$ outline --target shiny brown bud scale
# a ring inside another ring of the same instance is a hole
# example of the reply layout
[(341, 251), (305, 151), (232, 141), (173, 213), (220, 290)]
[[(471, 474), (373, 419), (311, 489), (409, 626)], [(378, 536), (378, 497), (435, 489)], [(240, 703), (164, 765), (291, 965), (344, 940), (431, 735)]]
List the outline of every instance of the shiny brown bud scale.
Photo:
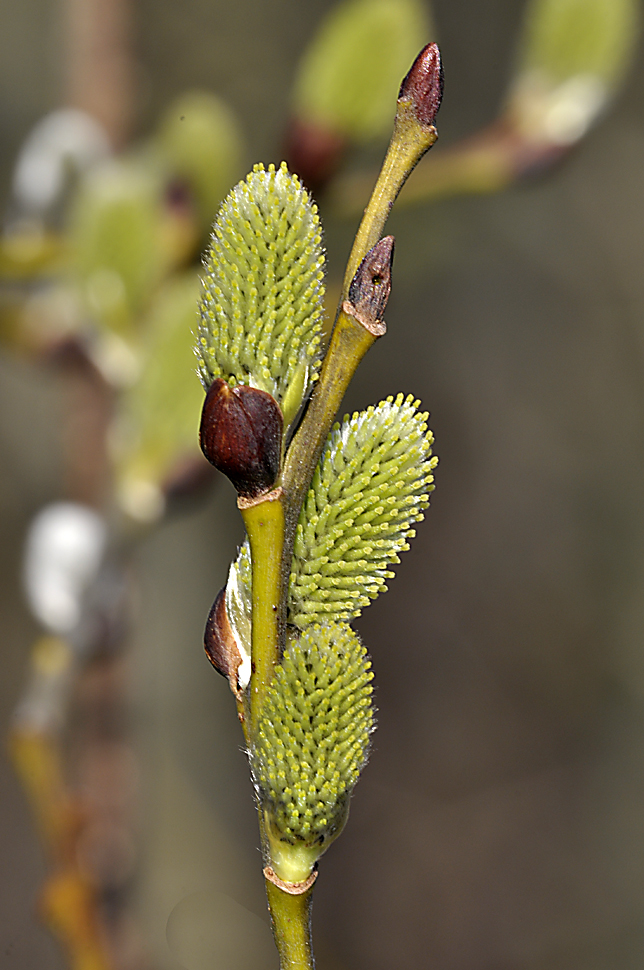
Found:
[(376, 321), (382, 320), (391, 290), (391, 279), (395, 240), (393, 236), (389, 235), (380, 240), (367, 254), (361, 262), (351, 283), (348, 296), (350, 301), (360, 312)]
[(278, 404), (269, 393), (246, 385), (231, 386), (223, 379), (215, 379), (209, 388), (203, 407), (200, 430), (200, 444), (206, 459), (231, 480), (239, 495), (245, 498), (253, 498), (273, 488), (280, 470), (283, 417)]
[(226, 591), (225, 586), (219, 593), (210, 611), (206, 625), (204, 636), (204, 648), (210, 662), (217, 671), (228, 679), (231, 689), (235, 694), (239, 696), (238, 672), (243, 660), (228, 618), (225, 599)]
[(433, 43), (428, 45), (419, 53), (410, 70), (403, 80), (401, 86), (398, 100), (408, 100), (412, 102), (417, 119), (423, 126), (433, 126), (443, 97), (443, 73), (440, 52), (437, 44)]

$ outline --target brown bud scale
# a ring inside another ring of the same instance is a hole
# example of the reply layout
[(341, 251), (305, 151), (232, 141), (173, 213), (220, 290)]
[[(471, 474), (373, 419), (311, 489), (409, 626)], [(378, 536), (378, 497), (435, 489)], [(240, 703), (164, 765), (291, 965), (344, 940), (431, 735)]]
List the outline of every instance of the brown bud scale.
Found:
[(392, 235), (383, 238), (368, 252), (361, 262), (350, 285), (348, 299), (343, 306), (344, 310), (354, 317), (375, 336), (380, 336), (386, 332), (386, 326), (382, 320), (390, 294), (395, 239)]
[(272, 488), (280, 472), (283, 417), (278, 404), (269, 393), (246, 385), (231, 386), (223, 379), (215, 379), (209, 389), (203, 407), (200, 430), (200, 444), (205, 457), (231, 480), (240, 496), (252, 498)]
[(227, 616), (225, 600), (226, 588), (224, 587), (218, 594), (209, 613), (204, 635), (204, 648), (210, 662), (217, 671), (229, 680), (231, 689), (235, 695), (239, 697), (238, 672), (239, 668), (242, 663), (242, 658)]
[(412, 102), (416, 116), (420, 124), (429, 127), (433, 125), (443, 97), (443, 72), (439, 47), (433, 43), (428, 45), (419, 53), (410, 70), (403, 80), (401, 86), (398, 100), (408, 100)]

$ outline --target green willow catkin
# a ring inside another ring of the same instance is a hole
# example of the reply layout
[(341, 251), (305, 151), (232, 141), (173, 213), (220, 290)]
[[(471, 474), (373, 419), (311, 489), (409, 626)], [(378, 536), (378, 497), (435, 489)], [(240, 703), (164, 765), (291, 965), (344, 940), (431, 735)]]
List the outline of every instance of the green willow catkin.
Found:
[[(386, 591), (386, 580), (395, 576), (388, 566), (400, 562), (399, 553), (409, 548), (408, 540), (416, 534), (411, 525), (422, 520), (433, 486), (433, 472), (439, 460), (432, 455), (433, 434), (427, 429), (427, 412), (418, 412), (418, 401), (400, 394), (345, 418), (329, 435), (301, 513), (297, 529), (289, 591), (288, 622), (302, 629), (323, 619), (348, 620), (358, 615), (379, 593)], [(242, 609), (250, 616), (252, 587), (250, 551), (246, 540), (230, 570), (229, 582), (236, 590)]]
[(410, 525), (423, 519), (423, 511), (429, 504), (429, 494), (433, 489), (433, 470), (439, 460), (431, 455), (432, 433), (427, 428), (428, 413), (417, 411), (419, 402), (401, 394), (348, 417), (334, 427), (324, 448), (297, 526), (291, 582), (289, 621), (302, 628), (320, 618), (348, 619), (358, 615), (362, 608), (386, 588), (385, 581), (394, 575), (386, 566), (400, 562), (398, 553), (409, 549), (408, 539), (416, 534)]
[(251, 751), (251, 767), (261, 801), (275, 836), (288, 843), (324, 847), (341, 829), (345, 819), (349, 796), (365, 763), (374, 722), (370, 663), (357, 635), (347, 624), (315, 624), (289, 643), (278, 666), (260, 717), (257, 739)]
[(283, 410), (286, 427), (295, 417), (317, 373), (324, 291), (323, 282), (324, 256), (321, 243), (321, 229), (317, 209), (297, 177), (282, 163), (281, 168), (257, 166), (226, 198), (216, 219), (205, 267), (197, 346), (200, 375), (206, 389), (216, 377), (233, 384), (246, 384), (271, 393)]

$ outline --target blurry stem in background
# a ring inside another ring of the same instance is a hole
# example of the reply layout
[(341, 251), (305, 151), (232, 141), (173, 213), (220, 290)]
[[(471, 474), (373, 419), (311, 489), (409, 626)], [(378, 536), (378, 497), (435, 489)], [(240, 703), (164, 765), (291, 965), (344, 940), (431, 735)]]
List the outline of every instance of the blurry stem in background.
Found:
[[(502, 190), (522, 178), (546, 169), (566, 154), (571, 147), (542, 142), (531, 142), (521, 137), (504, 118), (459, 144), (432, 155), (418, 166), (401, 193), (400, 205), (409, 206), (455, 195), (492, 193)], [(337, 178), (328, 189), (328, 202), (338, 217), (348, 218), (359, 212), (368, 193), (373, 175), (360, 172)]]
[[(12, 731), (9, 742), (13, 763), (40, 827), (42, 838), (54, 866), (42, 887), (39, 906), (43, 919), (67, 952), (72, 970), (111, 970), (112, 965), (106, 953), (104, 936), (98, 917), (99, 906), (98, 889), (81, 869), (75, 857), (75, 850), (80, 826), (79, 813), (66, 786), (62, 769), (60, 745), (57, 738), (46, 733), (24, 731), (17, 728)], [(42, 650), (42, 643), (38, 640), (33, 651), (35, 657)]]
[[(15, 724), (10, 741), (15, 768), (29, 797), (54, 867), (42, 889), (41, 916), (66, 949), (71, 966), (79, 970), (109, 970), (117, 962), (119, 918), (113, 918), (108, 932), (102, 913), (104, 889), (101, 878), (86, 874), (79, 862), (79, 844), (92, 824), (105, 825), (100, 808), (102, 798), (81, 806), (77, 791), (68, 787), (64, 776), (59, 731), (51, 726), (36, 732), (28, 725)], [(102, 125), (114, 149), (124, 144), (130, 129), (134, 91), (129, 0), (62, 0), (61, 9), (65, 50), (62, 104), (84, 110)], [(111, 487), (111, 464), (106, 443), (113, 410), (113, 393), (80, 345), (74, 339), (58, 348), (56, 356), (66, 379), (63, 425), (65, 486), (68, 497), (98, 510), (104, 509)], [(87, 718), (80, 729), (75, 761), (80, 776), (78, 786), (90, 794), (106, 771), (128, 764), (131, 753), (123, 735), (124, 680), (117, 673), (121, 661), (118, 649), (108, 658), (92, 663), (92, 653), (84, 671), (74, 670), (75, 693), (83, 688), (83, 680), (92, 679), (100, 700), (101, 717)], [(121, 742), (119, 758), (115, 758), (115, 732)], [(34, 659), (43, 653), (40, 640), (34, 647)], [(121, 830), (111, 822), (118, 839)], [(65, 695), (60, 701), (67, 707), (69, 700)], [(119, 820), (127, 827), (131, 819)]]
[[(405, 206), (452, 195), (496, 192), (535, 172), (543, 172), (572, 149), (585, 136), (618, 91), (632, 61), (641, 17), (639, 0), (527, 0), (517, 46), (517, 66), (500, 116), (473, 136), (422, 161), (402, 195)], [(329, 204), (339, 217), (350, 217), (359, 212), (367, 200), (374, 174), (360, 173), (339, 176), (328, 187)]]
[[(125, 629), (124, 602), (95, 603), (94, 629), (74, 631), (84, 639), (80, 658), (78, 642), (46, 638), (37, 640), (32, 653), (34, 673), (28, 682), (17, 713), (23, 713), (36, 676), (53, 675), (55, 683), (44, 695), (45, 701), (60, 705), (59, 716), (64, 723), (71, 707), (76, 707), (75, 744), (71, 768), (76, 780), (71, 786), (65, 776), (67, 768), (58, 722), (45, 719), (39, 703), (26, 706), (31, 716), (18, 716), (9, 739), (15, 769), (30, 800), (51, 865), (41, 891), (40, 917), (66, 950), (72, 970), (112, 970), (120, 964), (121, 935), (128, 932), (122, 902), (105, 920), (105, 899), (114, 886), (114, 878), (89, 864), (82, 847), (93, 830), (111, 833), (102, 855), (118, 866), (120, 846), (130, 843), (133, 813), (127, 796), (132, 752), (127, 736), (127, 671), (123, 670), (122, 636)], [(80, 344), (71, 339), (57, 350), (56, 360), (65, 379), (65, 399), (61, 423), (64, 446), (63, 475), (67, 497), (102, 512), (109, 498), (111, 479), (108, 438), (114, 398), (112, 389), (105, 383)], [(114, 806), (104, 799), (107, 783), (114, 787), (115, 770), (120, 789), (118, 818), (114, 817)], [(55, 676), (61, 664), (68, 666), (68, 678), (58, 682)], [(103, 610), (110, 607), (117, 612), (113, 616)], [(130, 874), (123, 868), (123, 881)]]
[(114, 148), (122, 147), (129, 135), (135, 98), (134, 72), (131, 45), (131, 27), (130, 0), (62, 0), (66, 48), (63, 102), (68, 106), (79, 108), (92, 116), (104, 127)]

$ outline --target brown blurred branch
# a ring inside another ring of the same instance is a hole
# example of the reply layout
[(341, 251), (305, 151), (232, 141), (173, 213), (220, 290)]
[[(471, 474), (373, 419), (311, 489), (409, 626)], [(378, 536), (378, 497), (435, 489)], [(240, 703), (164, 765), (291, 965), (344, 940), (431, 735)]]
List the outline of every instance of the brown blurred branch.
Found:
[(134, 70), (131, 39), (131, 20), (129, 0), (63, 0), (64, 31), (66, 47), (64, 89), (64, 102), (87, 112), (103, 125), (115, 148), (122, 147), (131, 129), (134, 97)]

